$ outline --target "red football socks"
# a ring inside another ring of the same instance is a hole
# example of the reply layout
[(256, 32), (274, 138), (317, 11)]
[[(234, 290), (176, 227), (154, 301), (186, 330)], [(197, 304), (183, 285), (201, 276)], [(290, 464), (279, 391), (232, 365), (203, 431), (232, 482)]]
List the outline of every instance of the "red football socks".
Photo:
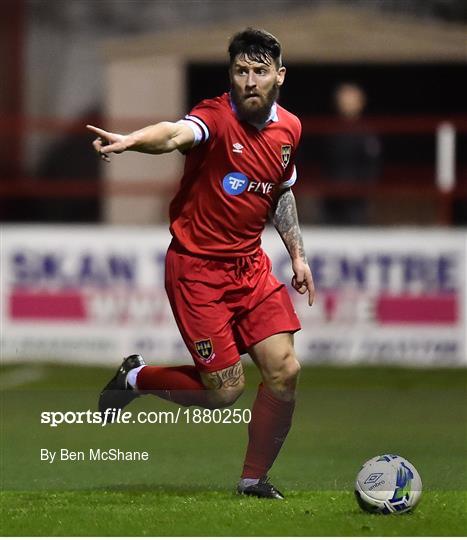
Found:
[(201, 381), (201, 377), (195, 367), (186, 365), (188, 366), (166, 367), (146, 366), (138, 373), (136, 381), (138, 391), (142, 393), (152, 393), (162, 398), (184, 406), (197, 405), (205, 407), (208, 405), (208, 392)]
[(248, 428), (249, 440), (242, 474), (241, 478), (261, 478), (267, 474), (274, 462), (290, 429), (295, 405), (295, 401), (288, 402), (280, 400), (269, 391), (264, 385), (260, 384), (255, 402), (252, 411), (252, 418)]

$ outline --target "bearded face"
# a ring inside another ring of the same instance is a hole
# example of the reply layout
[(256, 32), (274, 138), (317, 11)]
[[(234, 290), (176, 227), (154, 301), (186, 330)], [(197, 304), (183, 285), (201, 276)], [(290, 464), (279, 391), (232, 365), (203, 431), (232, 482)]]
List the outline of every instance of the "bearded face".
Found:
[(285, 74), (285, 67), (277, 68), (273, 61), (266, 63), (254, 61), (245, 56), (239, 55), (233, 63), (230, 70), (231, 86), (231, 96), (237, 110), (238, 115), (241, 120), (254, 124), (262, 124), (267, 120), (273, 103), (278, 99), (279, 93), (279, 89), (283, 82)]

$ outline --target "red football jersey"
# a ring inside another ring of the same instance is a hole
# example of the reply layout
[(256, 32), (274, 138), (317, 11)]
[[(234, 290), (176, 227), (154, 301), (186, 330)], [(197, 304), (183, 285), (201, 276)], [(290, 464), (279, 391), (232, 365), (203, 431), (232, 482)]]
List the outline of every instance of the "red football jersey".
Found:
[(230, 96), (226, 93), (219, 97), (202, 101), (184, 118), (196, 124), (201, 131), (202, 141), (187, 152), (184, 171), (179, 190), (170, 206), (170, 229), (172, 234), (185, 249), (194, 254), (218, 257), (239, 257), (252, 254), (258, 249), (269, 211), (281, 189), (292, 184), (295, 178), (294, 156), (301, 136), (301, 125), (298, 118), (280, 106), (275, 107), (273, 120), (260, 130), (247, 122), (239, 121), (230, 101)]

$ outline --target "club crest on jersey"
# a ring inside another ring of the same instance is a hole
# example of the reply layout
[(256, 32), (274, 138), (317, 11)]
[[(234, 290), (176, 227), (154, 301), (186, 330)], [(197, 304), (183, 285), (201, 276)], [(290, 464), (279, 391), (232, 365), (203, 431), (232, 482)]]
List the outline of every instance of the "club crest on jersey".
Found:
[(209, 362), (212, 358), (213, 352), (213, 347), (211, 338), (199, 340), (194, 342), (195, 348), (198, 354), (205, 362)]
[(282, 145), (281, 148), (281, 153), (282, 165), (285, 169), (286, 168), (290, 161), (291, 153), (291, 145)]

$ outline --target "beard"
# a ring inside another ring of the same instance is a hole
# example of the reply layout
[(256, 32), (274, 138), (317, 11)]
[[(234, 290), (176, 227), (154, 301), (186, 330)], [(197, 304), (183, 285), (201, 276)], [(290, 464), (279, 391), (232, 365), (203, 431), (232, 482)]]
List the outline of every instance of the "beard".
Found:
[(274, 84), (263, 100), (262, 96), (258, 93), (253, 92), (253, 95), (258, 96), (255, 100), (260, 100), (260, 103), (256, 105), (249, 103), (248, 94), (241, 95), (238, 90), (238, 89), (233, 86), (231, 88), (231, 97), (235, 106), (239, 119), (248, 123), (260, 125), (265, 123), (269, 116), (273, 103), (279, 98), (279, 85)]

